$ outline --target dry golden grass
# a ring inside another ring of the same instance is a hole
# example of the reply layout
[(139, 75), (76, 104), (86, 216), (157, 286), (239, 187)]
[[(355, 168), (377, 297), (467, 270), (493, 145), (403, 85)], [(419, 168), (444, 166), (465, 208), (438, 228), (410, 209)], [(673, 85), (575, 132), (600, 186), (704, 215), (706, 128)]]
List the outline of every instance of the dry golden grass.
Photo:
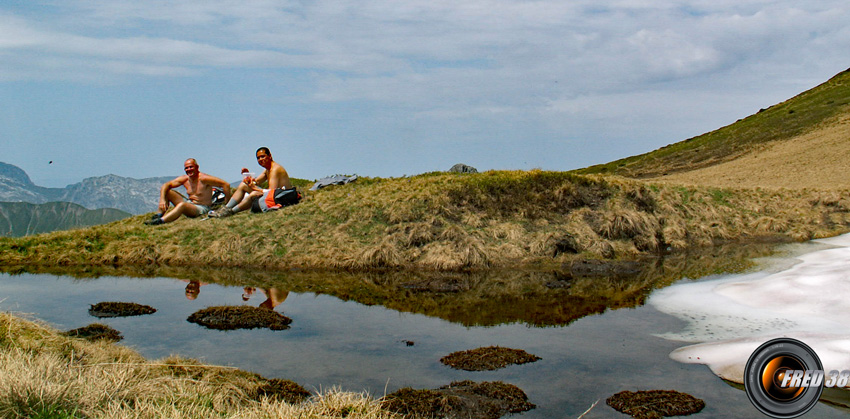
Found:
[(301, 204), (266, 214), (241, 214), (225, 219), (199, 220), (183, 219), (165, 226), (150, 227), (142, 225), (143, 216), (91, 228), (14, 239), (0, 238), (0, 263), (8, 265), (75, 266), (198, 266), (261, 267), (265, 269), (424, 270), (444, 271), (558, 265), (577, 258), (634, 258), (653, 254), (732, 241), (759, 239), (802, 240), (848, 232), (846, 191), (784, 190), (690, 186), (632, 180), (623, 178), (540, 171), (502, 171), (468, 175), (434, 173), (399, 179), (361, 179), (351, 185), (331, 187), (307, 194)]
[(208, 417), (235, 418), (328, 418), (339, 417), (373, 419), (399, 417), (380, 409), (380, 403), (363, 394), (356, 394), (333, 389), (296, 404), (256, 396), (257, 387), (265, 380), (256, 375), (230, 368), (204, 365), (192, 360), (173, 357), (165, 360), (149, 362), (127, 348), (105, 343), (91, 343), (81, 339), (65, 337), (45, 326), (5, 313), (0, 313), (0, 418), (50, 417), (55, 418), (172, 418), (176, 419)]

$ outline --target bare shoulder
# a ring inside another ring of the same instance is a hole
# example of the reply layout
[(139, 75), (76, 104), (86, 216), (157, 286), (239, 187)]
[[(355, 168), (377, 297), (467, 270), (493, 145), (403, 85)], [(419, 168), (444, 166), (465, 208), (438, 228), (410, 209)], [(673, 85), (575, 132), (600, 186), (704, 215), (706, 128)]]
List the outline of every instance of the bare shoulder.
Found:
[(286, 175), (287, 173), (285, 169), (279, 163), (275, 162), (273, 162), (271, 167), (270, 170), (272, 174), (279, 175)]
[(226, 183), (225, 181), (220, 178), (204, 173), (200, 173), (199, 178), (202, 182), (212, 184), (222, 184)]
[(269, 188), (277, 188), (281, 187), (286, 188), (291, 188), (291, 182), (289, 176), (287, 172), (279, 163), (273, 162), (269, 170)]
[(176, 186), (184, 185), (189, 180), (189, 176), (187, 175), (181, 175), (174, 179), (165, 183), (173, 187), (178, 187)]

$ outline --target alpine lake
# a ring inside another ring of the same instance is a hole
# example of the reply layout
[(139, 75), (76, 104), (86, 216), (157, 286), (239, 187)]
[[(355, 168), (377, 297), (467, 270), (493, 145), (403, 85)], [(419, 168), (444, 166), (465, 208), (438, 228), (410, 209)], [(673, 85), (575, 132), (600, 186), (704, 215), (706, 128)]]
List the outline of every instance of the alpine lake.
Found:
[[(59, 330), (68, 330), (99, 322), (118, 330), (125, 338), (117, 344), (132, 347), (150, 360), (177, 354), (211, 364), (238, 367), (267, 377), (291, 379), (314, 393), (332, 388), (368, 393), (377, 398), (401, 388), (434, 389), (457, 380), (500, 381), (522, 388), (536, 408), (513, 416), (531, 418), (626, 418), (604, 403), (607, 398), (623, 390), (677, 390), (705, 400), (705, 408), (692, 417), (762, 417), (749, 400), (742, 386), (719, 379), (706, 365), (680, 363), (669, 358), (670, 352), (687, 344), (660, 336), (681, 332), (687, 322), (657, 310), (647, 302), (655, 291), (677, 283), (702, 281), (752, 271), (812, 249), (812, 243), (781, 245), (756, 243), (712, 248), (696, 253), (666, 255), (639, 265), (615, 268), (599, 265), (568, 267), (554, 271), (505, 271), (474, 273), (398, 273), (280, 272), (268, 273), (212, 268), (187, 270), (171, 268), (74, 270), (23, 267), (5, 268), (0, 277), (0, 310), (44, 321)], [(209, 306), (264, 305), (292, 319), (289, 329), (211, 330), (186, 320), (193, 313)], [(492, 346), (520, 349), (542, 358), (535, 362), (478, 372), (456, 370), (439, 362), (441, 358), (454, 352)], [(154, 314), (128, 317), (97, 318), (88, 313), (91, 305), (104, 301), (133, 302), (157, 308)], [(806, 417), (846, 417), (848, 409), (822, 401)]]

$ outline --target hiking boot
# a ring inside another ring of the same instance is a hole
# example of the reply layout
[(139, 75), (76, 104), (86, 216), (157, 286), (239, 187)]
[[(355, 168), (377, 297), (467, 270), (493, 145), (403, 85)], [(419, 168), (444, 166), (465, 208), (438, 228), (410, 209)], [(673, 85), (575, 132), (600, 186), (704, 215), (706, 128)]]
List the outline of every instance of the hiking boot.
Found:
[(164, 223), (164, 222), (161, 217), (158, 217), (144, 222), (145, 225), (160, 225)]
[(155, 213), (151, 216), (150, 220), (154, 220), (158, 218), (160, 218), (164, 215), (161, 213)]
[(232, 215), (235, 213), (231, 208), (225, 207), (223, 207), (219, 209), (214, 211), (209, 212), (209, 217), (216, 218), (224, 218)]

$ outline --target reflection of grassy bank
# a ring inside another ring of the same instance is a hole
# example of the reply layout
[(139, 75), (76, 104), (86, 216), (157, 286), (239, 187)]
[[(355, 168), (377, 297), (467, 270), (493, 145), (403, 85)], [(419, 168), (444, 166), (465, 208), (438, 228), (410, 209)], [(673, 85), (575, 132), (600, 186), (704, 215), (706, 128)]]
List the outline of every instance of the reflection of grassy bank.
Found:
[(755, 237), (771, 237), (787, 240), (803, 240), (847, 232), (846, 212), (850, 210), (850, 201), (834, 192), (741, 190), (654, 185), (638, 181), (555, 172), (490, 172), (468, 175), (437, 173), (398, 179), (362, 179), (351, 185), (326, 188), (309, 194), (301, 204), (273, 213), (254, 215), (241, 214), (224, 220), (182, 220), (170, 225), (152, 227), (142, 226), (144, 215), (94, 228), (14, 239), (0, 238), (0, 264), (83, 266), (111, 265), (126, 266), (166, 265), (173, 266), (262, 266), (266, 269), (309, 268), (361, 271), (388, 269), (455, 271), (471, 269), (555, 266), (580, 258), (631, 259), (668, 250), (690, 249), (725, 241), (749, 240)]
[(87, 342), (81, 339), (64, 337), (54, 330), (7, 314), (0, 314), (0, 417), (9, 418), (41, 417), (46, 418), (176, 418), (236, 417), (245, 418), (317, 418), (321, 417), (388, 418), (396, 416), (380, 410), (378, 403), (362, 395), (330, 391), (299, 404), (259, 396), (270, 382), (256, 375), (234, 369), (202, 365), (193, 360), (174, 358), (150, 362), (131, 350), (117, 345)]
[(307, 292), (331, 295), (346, 301), (350, 300), (369, 305), (380, 305), (397, 311), (423, 314), (470, 326), (521, 323), (538, 326), (564, 325), (590, 314), (600, 313), (610, 308), (641, 306), (651, 291), (684, 277), (696, 278), (715, 273), (740, 271), (750, 266), (752, 258), (769, 255), (774, 245), (767, 243), (752, 243), (747, 246), (732, 245), (712, 247), (698, 252), (683, 252), (646, 260), (635, 274), (615, 276), (588, 276), (572, 270), (568, 264), (556, 270), (509, 270), (461, 273), (419, 272), (389, 272), (379, 273), (323, 272), (311, 271), (259, 272), (240, 269), (180, 268), (151, 265), (144, 269), (129, 267), (91, 267), (85, 270), (55, 267), (6, 268), (7, 273), (23, 272), (65, 274), (81, 278), (111, 275), (173, 277), (234, 286), (251, 286), (303, 293)]

